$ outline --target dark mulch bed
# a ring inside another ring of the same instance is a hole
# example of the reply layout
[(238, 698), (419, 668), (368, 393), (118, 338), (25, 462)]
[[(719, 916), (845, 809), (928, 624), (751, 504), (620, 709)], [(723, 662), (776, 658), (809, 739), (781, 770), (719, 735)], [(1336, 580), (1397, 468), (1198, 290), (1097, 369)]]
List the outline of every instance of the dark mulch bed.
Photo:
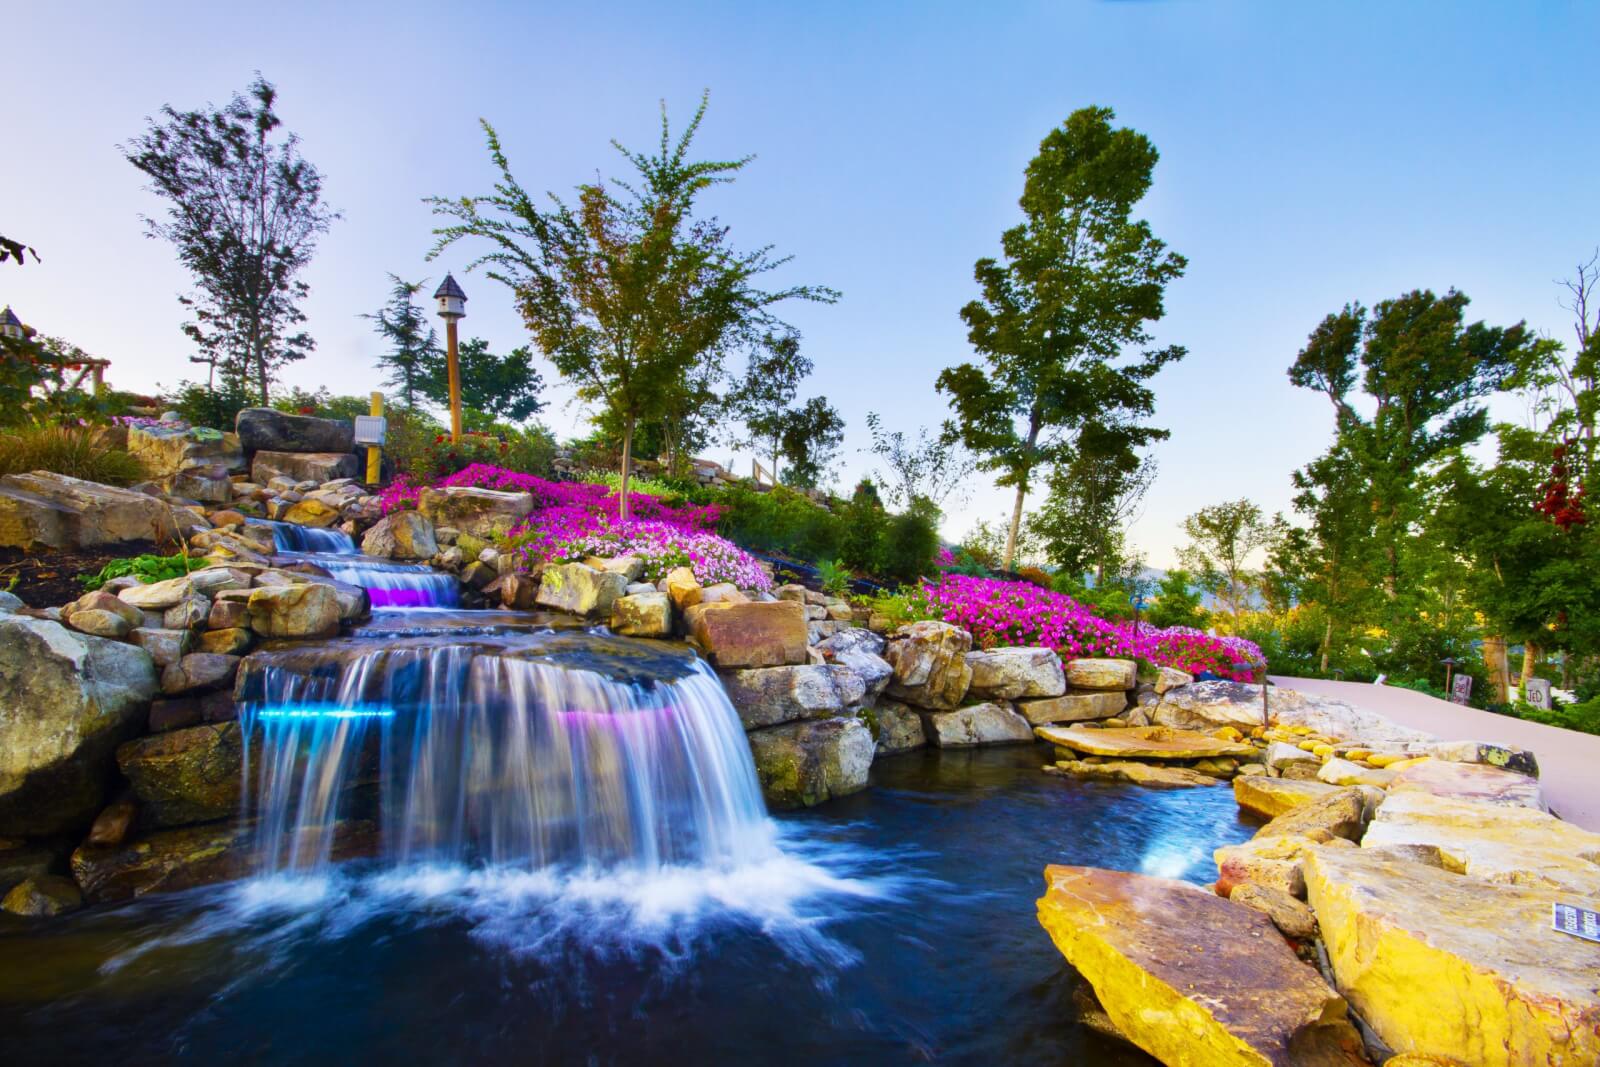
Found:
[(79, 550), (45, 550), (30, 553), (10, 548), (0, 548), (0, 587), (19, 597), (28, 607), (43, 608), (60, 606), (79, 598), (85, 591), (77, 576), (96, 573), (111, 560), (136, 556), (157, 551), (154, 541), (125, 542)]

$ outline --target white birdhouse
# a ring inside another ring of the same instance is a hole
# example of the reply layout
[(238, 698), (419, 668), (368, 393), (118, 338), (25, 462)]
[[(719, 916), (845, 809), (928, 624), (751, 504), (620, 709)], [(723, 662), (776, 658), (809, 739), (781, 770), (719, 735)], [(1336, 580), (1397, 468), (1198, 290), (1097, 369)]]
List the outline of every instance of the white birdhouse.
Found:
[(438, 314), (447, 321), (465, 317), (466, 295), (448, 272), (434, 295), (438, 303)]

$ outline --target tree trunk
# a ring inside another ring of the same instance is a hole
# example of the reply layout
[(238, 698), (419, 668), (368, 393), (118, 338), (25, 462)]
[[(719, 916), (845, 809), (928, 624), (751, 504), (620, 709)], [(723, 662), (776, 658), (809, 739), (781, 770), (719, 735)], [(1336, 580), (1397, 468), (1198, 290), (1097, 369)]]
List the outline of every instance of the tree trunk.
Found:
[(1501, 636), (1486, 636), (1483, 640), (1482, 652), (1487, 671), (1491, 702), (1501, 704), (1508, 703), (1508, 675), (1505, 638)]
[(1525, 692), (1528, 684), (1533, 678), (1540, 652), (1537, 646), (1530, 641), (1524, 643), (1524, 655), (1521, 676), (1521, 684)]
[(1329, 671), (1331, 648), (1331, 641), (1333, 626), (1332, 618), (1330, 614), (1325, 620), (1324, 632), (1321, 643), (1320, 656), (1320, 673), (1326, 675)]
[(621, 467), (619, 519), (625, 522), (629, 517), (629, 488), (632, 458), (632, 447), (635, 425), (634, 417), (630, 416), (625, 420)]
[(1017, 488), (1013, 512), (1009, 528), (1001, 565), (1001, 569), (1008, 571), (1012, 569), (1017, 547), (1024, 506), (1026, 491), (1025, 485), (1019, 483)]

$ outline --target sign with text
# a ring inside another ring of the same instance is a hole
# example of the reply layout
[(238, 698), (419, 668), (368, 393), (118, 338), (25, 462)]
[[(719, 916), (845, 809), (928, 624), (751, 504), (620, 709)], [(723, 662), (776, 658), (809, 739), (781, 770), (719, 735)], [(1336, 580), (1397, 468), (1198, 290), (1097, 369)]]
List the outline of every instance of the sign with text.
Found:
[(1556, 903), (1553, 907), (1553, 929), (1592, 942), (1600, 943), (1600, 914), (1592, 910), (1568, 904)]
[(1551, 709), (1551, 684), (1549, 680), (1540, 678), (1532, 678), (1525, 685), (1527, 703), (1535, 707), (1547, 711)]
[(355, 416), (354, 423), (354, 445), (359, 446), (381, 446), (385, 443), (386, 433), (386, 419), (381, 416), (369, 416)]
[(1464, 706), (1468, 704), (1471, 696), (1473, 679), (1471, 675), (1462, 673), (1454, 676), (1451, 688), (1451, 701)]

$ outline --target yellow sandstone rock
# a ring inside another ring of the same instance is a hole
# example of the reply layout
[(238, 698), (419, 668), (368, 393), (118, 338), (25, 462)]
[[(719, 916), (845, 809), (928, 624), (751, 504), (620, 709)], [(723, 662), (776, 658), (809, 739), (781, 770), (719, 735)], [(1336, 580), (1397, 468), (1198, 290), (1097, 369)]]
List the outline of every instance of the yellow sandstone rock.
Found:
[(1093, 755), (1142, 759), (1198, 759), (1216, 757), (1253, 757), (1256, 753), (1251, 745), (1220, 740), (1204, 733), (1158, 726), (1098, 729), (1044, 726), (1035, 729), (1035, 734), (1044, 740), (1058, 746)]
[(1376, 1033), (1395, 1051), (1484, 1067), (1544, 1067), (1600, 1063), (1600, 996), (1595, 945), (1551, 930), (1551, 908), (1564, 894), (1534, 887), (1491, 884), (1370, 851), (1315, 849), (1304, 864), (1308, 890), (1340, 990)]
[(1178, 788), (1212, 786), (1219, 783), (1217, 778), (1191, 770), (1132, 761), (1114, 760), (1093, 763), (1076, 760), (1063, 760), (1044, 768), (1046, 772), (1076, 777), (1110, 781), (1123, 781), (1151, 788)]
[(1346, 1004), (1312, 968), (1300, 962), (1266, 916), (1182, 882), (1084, 867), (1052, 866), (1045, 870), (1047, 893), (1038, 903), (1039, 920), (1070, 964), (1090, 983), (1111, 1021), (1126, 1038), (1163, 1063), (1197, 1067), (1329, 1067), (1362, 1063), (1359, 1037), (1348, 1020)]
[[(1600, 896), (1600, 836), (1536, 809), (1412, 791), (1389, 794), (1361, 839), (1364, 847), (1395, 845), (1437, 845), (1448, 868), (1496, 883), (1539, 886), (1561, 889), (1591, 897)], [(1600, 953), (1594, 956), (1600, 974)]]
[(1289, 811), (1337, 791), (1337, 787), (1318, 781), (1313, 781), (1253, 776), (1236, 778), (1232, 784), (1236, 800), (1240, 808), (1267, 819), (1272, 819)]
[(1224, 740), (1232, 742), (1238, 742), (1244, 740), (1244, 736), (1236, 727), (1230, 726), (1222, 726), (1212, 732), (1211, 736)]
[(1431, 760), (1430, 756), (1417, 756), (1388, 763), (1384, 766), (1389, 770), (1399, 771), (1422, 764)]
[(1503, 805), (1545, 809), (1538, 779), (1485, 764), (1451, 762), (1436, 759), (1423, 762), (1397, 772), (1388, 787), (1392, 793), (1420, 792)]

